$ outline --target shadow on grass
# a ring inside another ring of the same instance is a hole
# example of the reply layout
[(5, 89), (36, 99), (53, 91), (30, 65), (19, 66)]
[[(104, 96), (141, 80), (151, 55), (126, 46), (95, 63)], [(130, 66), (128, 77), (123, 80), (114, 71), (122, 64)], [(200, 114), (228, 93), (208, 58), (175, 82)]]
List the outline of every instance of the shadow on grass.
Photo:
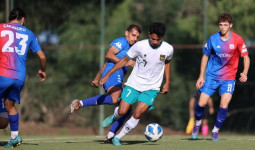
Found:
[[(0, 141), (0, 146), (4, 146), (9, 142), (6, 141)], [(30, 143), (23, 143), (20, 145), (38, 145), (40, 144)]]
[[(120, 142), (124, 145), (129, 145), (140, 144), (145, 143), (145, 145), (159, 145), (155, 142), (141, 141), (122, 141)], [(94, 141), (99, 143), (102, 144), (112, 144), (110, 143), (104, 143), (104, 140), (94, 140)]]
[[(184, 138), (180, 140), (187, 141), (204, 141), (202, 140), (207, 141), (212, 141), (212, 138), (199, 138), (195, 139), (189, 138)], [(220, 141), (223, 140), (227, 140), (225, 139), (220, 139)]]

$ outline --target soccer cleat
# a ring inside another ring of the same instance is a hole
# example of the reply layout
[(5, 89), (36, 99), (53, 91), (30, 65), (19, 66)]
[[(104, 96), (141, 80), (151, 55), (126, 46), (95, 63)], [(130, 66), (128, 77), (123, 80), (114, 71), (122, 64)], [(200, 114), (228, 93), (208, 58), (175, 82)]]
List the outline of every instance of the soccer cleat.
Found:
[(207, 125), (203, 125), (201, 131), (202, 129), (202, 134), (203, 136), (207, 136), (209, 128), (209, 126)]
[(106, 136), (106, 139), (104, 141), (105, 144), (112, 144), (112, 141), (113, 137), (111, 138), (107, 138)]
[(75, 111), (79, 110), (81, 107), (80, 100), (76, 99), (75, 100), (74, 99), (70, 105), (70, 114), (71, 114)]
[(217, 132), (212, 132), (212, 141), (219, 141), (218, 134)]
[(195, 125), (191, 134), (191, 138), (194, 140), (197, 139), (200, 127), (200, 126)]
[(122, 145), (120, 139), (119, 139), (115, 137), (115, 138), (112, 139), (112, 144), (115, 146), (121, 146)]
[(7, 148), (12, 148), (18, 146), (23, 142), (21, 137), (19, 136), (18, 136), (14, 139), (10, 139), (8, 142), (5, 146)]
[(112, 115), (108, 117), (101, 123), (103, 124), (101, 124), (103, 128), (105, 128), (112, 124), (112, 123), (114, 119), (114, 115)]
[(190, 118), (186, 128), (186, 132), (185, 133), (186, 135), (190, 135), (193, 129), (195, 122), (194, 118), (192, 118), (194, 117)]

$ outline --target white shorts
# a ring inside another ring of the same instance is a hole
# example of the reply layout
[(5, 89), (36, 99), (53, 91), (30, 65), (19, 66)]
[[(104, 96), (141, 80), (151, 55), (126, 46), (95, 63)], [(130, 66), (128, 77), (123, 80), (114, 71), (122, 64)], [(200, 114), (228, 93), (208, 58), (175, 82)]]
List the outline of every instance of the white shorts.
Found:
[(6, 112), (0, 112), (0, 117), (5, 118), (9, 118), (8, 115), (8, 113)]

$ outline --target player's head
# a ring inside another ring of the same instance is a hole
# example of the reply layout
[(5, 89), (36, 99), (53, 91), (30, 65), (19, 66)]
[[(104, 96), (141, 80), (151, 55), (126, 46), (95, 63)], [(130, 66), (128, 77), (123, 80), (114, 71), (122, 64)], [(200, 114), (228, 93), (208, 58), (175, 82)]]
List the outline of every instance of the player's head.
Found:
[(125, 33), (125, 36), (130, 45), (132, 45), (136, 43), (141, 33), (141, 30), (139, 26), (132, 24), (130, 25), (129, 25)]
[(148, 32), (150, 39), (150, 45), (154, 48), (156, 48), (161, 44), (166, 31), (166, 27), (163, 23), (155, 22), (151, 24), (149, 28), (149, 34)]
[(25, 24), (26, 20), (26, 15), (24, 11), (22, 9), (18, 8), (13, 8), (15, 9), (12, 9), (9, 15), (9, 21), (11, 22), (15, 20), (22, 24), (23, 26)]
[(224, 35), (230, 31), (230, 28), (232, 28), (233, 24), (232, 18), (231, 14), (227, 13), (222, 13), (224, 14), (219, 15), (218, 19), (218, 23), (220, 30), (221, 34), (222, 34)]

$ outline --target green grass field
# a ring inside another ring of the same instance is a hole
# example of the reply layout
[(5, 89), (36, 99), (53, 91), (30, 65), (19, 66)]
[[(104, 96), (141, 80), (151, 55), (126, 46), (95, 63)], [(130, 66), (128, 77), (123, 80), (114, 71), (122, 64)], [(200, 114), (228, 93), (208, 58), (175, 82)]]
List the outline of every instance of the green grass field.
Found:
[[(215, 142), (211, 141), (210, 136), (204, 137), (199, 137), (198, 140), (191, 140), (189, 136), (181, 135), (163, 136), (161, 140), (157, 142), (147, 142), (144, 136), (140, 135), (139, 136), (131, 135), (126, 136), (123, 140), (124, 142), (122, 146), (114, 146), (110, 144), (104, 144), (103, 141), (104, 137), (100, 136), (89, 136), (83, 135), (85, 136), (22, 136), (24, 142), (23, 142), (21, 146), (16, 147), (16, 149), (27, 150), (89, 150), (149, 150), (255, 150), (255, 137), (251, 136), (231, 135), (221, 135), (221, 139), (219, 142)], [(0, 136), (0, 149), (4, 149), (4, 145), (7, 142), (8, 136)]]

